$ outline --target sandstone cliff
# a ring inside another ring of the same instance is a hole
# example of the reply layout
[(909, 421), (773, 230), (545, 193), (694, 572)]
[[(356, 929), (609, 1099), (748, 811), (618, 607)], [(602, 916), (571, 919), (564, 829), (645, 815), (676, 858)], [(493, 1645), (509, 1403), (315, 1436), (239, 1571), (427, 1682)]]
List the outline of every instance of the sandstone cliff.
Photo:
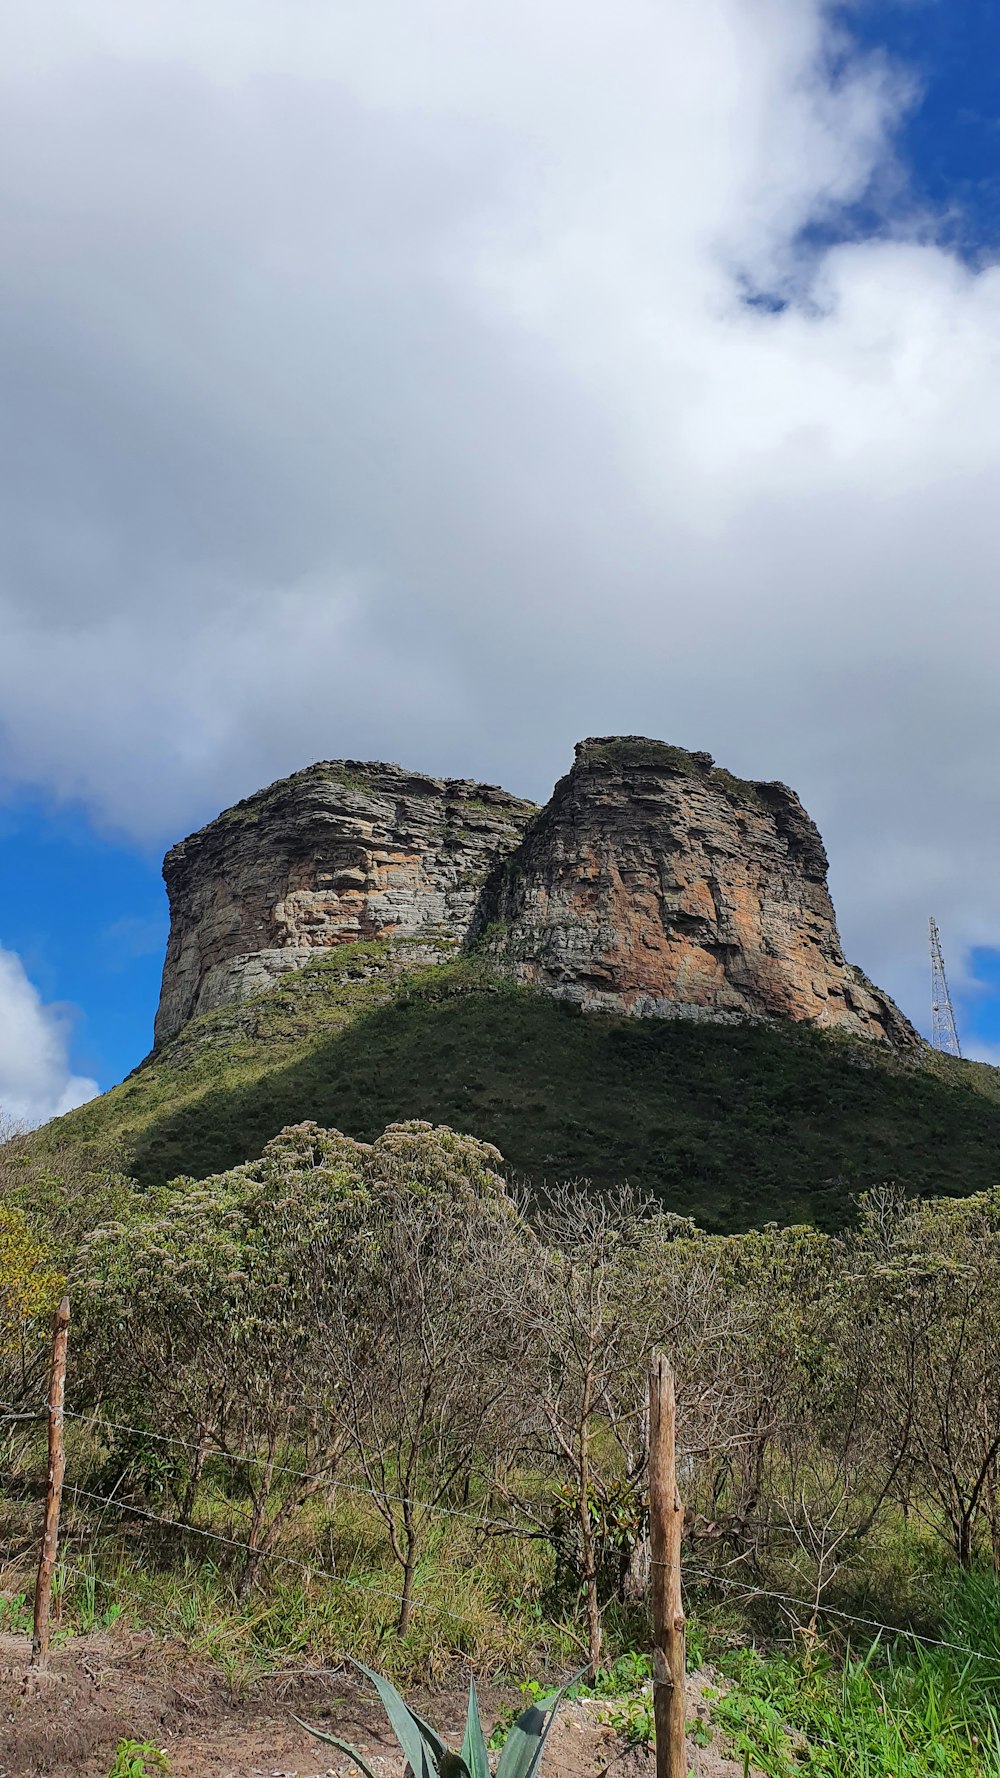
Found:
[(317, 950), (358, 939), (393, 937), (420, 941), (420, 955), (430, 959), (464, 941), (481, 888), (497, 856), (511, 852), (535, 807), (497, 788), (464, 781), (442, 781), (383, 763), (321, 762), (243, 801), (168, 853), (163, 866), (172, 917), (154, 1038), (160, 1045), (196, 1013), (248, 997), (316, 956)]
[(462, 943), (478, 942), (518, 978), (581, 1005), (642, 1015), (717, 1018), (761, 1017), (812, 1023), (905, 1047), (921, 1042), (897, 1008), (844, 960), (826, 882), (827, 862), (820, 836), (796, 796), (782, 784), (744, 782), (715, 767), (710, 757), (637, 737), (581, 742), (574, 766), (543, 811), (495, 787), (429, 778), (390, 765), (340, 761), (318, 764), (248, 799), (169, 852), (164, 867), (172, 916), (155, 1041), (163, 1042), (196, 1013), (247, 997), (330, 946), (364, 938), (406, 939), (414, 956), (430, 961)]
[(844, 961), (826, 880), (827, 860), (820, 836), (795, 794), (782, 784), (745, 782), (714, 766), (712, 758), (634, 736), (583, 741), (576, 749), (576, 763), (488, 887), (476, 915), (484, 943), (522, 979), (582, 1005), (656, 1016), (760, 1016), (807, 1022), (905, 1046), (921, 1041), (895, 1006)]

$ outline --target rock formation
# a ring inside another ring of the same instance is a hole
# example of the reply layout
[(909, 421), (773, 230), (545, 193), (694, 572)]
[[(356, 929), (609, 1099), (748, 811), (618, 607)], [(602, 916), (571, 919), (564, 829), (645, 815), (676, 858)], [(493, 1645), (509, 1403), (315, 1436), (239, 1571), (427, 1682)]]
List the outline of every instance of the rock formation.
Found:
[(782, 784), (745, 782), (714, 766), (712, 758), (637, 737), (583, 741), (573, 767), (541, 811), (495, 787), (429, 778), (391, 765), (326, 761), (243, 801), (167, 854), (164, 867), (172, 917), (155, 1038), (161, 1044), (197, 1012), (245, 998), (328, 947), (364, 938), (402, 938), (428, 961), (463, 943), (478, 943), (521, 980), (581, 1005), (639, 1015), (715, 1018), (762, 1017), (810, 1023), (906, 1047), (921, 1041), (891, 1001), (844, 961), (826, 881), (827, 859), (817, 830), (794, 793)]
[(827, 884), (827, 859), (820, 836), (796, 795), (783, 784), (745, 782), (714, 766), (712, 758), (634, 736), (587, 740), (577, 747), (575, 764), (488, 887), (476, 915), (483, 942), (523, 980), (581, 1005), (655, 1016), (759, 1016), (807, 1022), (901, 1045), (920, 1042), (898, 1008), (844, 961)]
[(465, 940), (482, 885), (497, 857), (510, 852), (535, 809), (502, 790), (466, 781), (442, 781), (381, 763), (321, 762), (248, 798), (169, 851), (163, 865), (172, 917), (154, 1038), (160, 1045), (196, 1013), (242, 999), (271, 985), (280, 974), (315, 959), (318, 950), (350, 941), (388, 937), (422, 940), (426, 960)]

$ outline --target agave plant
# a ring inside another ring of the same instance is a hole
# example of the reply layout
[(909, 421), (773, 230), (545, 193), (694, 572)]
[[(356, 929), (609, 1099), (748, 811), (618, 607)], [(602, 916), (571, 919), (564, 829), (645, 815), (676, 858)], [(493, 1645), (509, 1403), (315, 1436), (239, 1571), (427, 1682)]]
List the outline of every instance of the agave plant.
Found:
[[(431, 1725), (408, 1707), (399, 1693), (387, 1679), (357, 1662), (351, 1663), (375, 1685), (406, 1762), (404, 1778), (492, 1778), (474, 1679), (470, 1679), (467, 1719), (461, 1751), (450, 1750)], [(536, 1778), (545, 1742), (567, 1686), (563, 1687), (525, 1709), (509, 1730), (498, 1759), (495, 1778)], [(295, 1721), (311, 1735), (341, 1750), (370, 1778), (377, 1778), (368, 1763), (355, 1747), (340, 1738), (311, 1726), (296, 1717)]]

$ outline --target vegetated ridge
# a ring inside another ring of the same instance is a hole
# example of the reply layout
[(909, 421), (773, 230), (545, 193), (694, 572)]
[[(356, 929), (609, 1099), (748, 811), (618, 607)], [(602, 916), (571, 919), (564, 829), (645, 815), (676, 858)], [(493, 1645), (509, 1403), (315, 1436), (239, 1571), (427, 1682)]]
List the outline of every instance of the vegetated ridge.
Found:
[[(651, 1734), (644, 1409), (649, 1353), (662, 1350), (675, 1370), (684, 1498), (682, 1564), (690, 1666), (714, 1663), (689, 1726), (687, 1761), (695, 1770), (1000, 1778), (1000, 1452), (1000, 1194), (994, 1181), (1000, 1072), (938, 1056), (840, 953), (820, 838), (791, 791), (733, 780), (706, 759), (642, 741), (589, 742), (543, 812), (487, 788), (417, 778), (396, 768), (319, 766), (228, 813), (168, 859), (173, 921), (156, 1051), (120, 1088), (0, 1153), (0, 1377), (5, 1468), (0, 1537), (10, 1561), (0, 1620), (22, 1657), (10, 1691), (10, 1778), (46, 1773), (125, 1771), (193, 1715), (199, 1741), (170, 1740), (186, 1771), (261, 1762), (260, 1742), (209, 1740), (179, 1651), (198, 1649), (223, 1671), (232, 1703), (273, 1674), (286, 1712), (349, 1653), (409, 1684), (460, 1672), (529, 1673), (532, 1699), (586, 1658), (620, 1751)], [(66, 1288), (74, 1304), (59, 1609), (63, 1637), (101, 1629), (101, 1682), (70, 1690), (63, 1648), (53, 1650), (63, 1709), (22, 1681), (30, 1645), (30, 1575), (49, 1470), (43, 1399), (52, 1310)], [(834, 1235), (797, 1225), (709, 1235), (679, 1209), (720, 1231), (769, 1218), (840, 1223), (857, 1210), (856, 1226)], [(108, 1677), (113, 1642), (125, 1655), (130, 1718), (117, 1729)], [(358, 1731), (327, 1681), (313, 1728)], [(132, 1679), (141, 1664), (172, 1676), (170, 1715)], [(483, 1134), (540, 1188), (534, 1205), (513, 1192)], [(851, 1191), (887, 1176), (934, 1199), (878, 1188), (852, 1206)], [(265, 1757), (302, 1766), (302, 1748), (273, 1738)], [(656, 1193), (668, 1214), (652, 1214), (623, 1178)]]
[(534, 1187), (583, 1175), (601, 1187), (626, 1179), (712, 1229), (742, 1228), (768, 1219), (842, 1225), (858, 1190), (890, 1178), (912, 1192), (960, 1195), (995, 1183), (1000, 1123), (1000, 1071), (931, 1052), (888, 998), (842, 959), (819, 834), (791, 790), (734, 779), (704, 756), (631, 738), (586, 742), (543, 812), (493, 787), (431, 779), (390, 767), (341, 762), (313, 767), (247, 801), (167, 855), (172, 917), (156, 1051), (123, 1085), (47, 1128), (45, 1143), (125, 1141), (140, 1182), (203, 1175), (251, 1157), (283, 1126), (310, 1118), (369, 1140), (393, 1120), (424, 1117), (490, 1140)]

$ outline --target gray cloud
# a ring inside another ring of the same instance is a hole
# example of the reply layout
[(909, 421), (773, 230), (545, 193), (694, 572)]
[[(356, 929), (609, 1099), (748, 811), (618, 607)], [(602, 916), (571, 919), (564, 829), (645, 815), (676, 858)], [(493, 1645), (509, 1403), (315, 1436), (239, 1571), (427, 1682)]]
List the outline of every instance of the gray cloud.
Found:
[[(824, 828), (849, 951), (920, 1014), (926, 913), (934, 906), (955, 962), (972, 943), (997, 943), (997, 530), (992, 507), (1000, 454), (1000, 272), (971, 273), (930, 243), (924, 218), (865, 241), (806, 253), (800, 231), (895, 176), (891, 143), (906, 84), (883, 66), (846, 61), (816, 0), (588, 0), (521, 3), (270, 0), (83, 0), (70, 9), (43, 1), (11, 25), (0, 112), (0, 216), (5, 293), (0, 332), (0, 774), (85, 799), (97, 817), (159, 844), (281, 772), (323, 755), (396, 757), (423, 769), (484, 776), (542, 797), (582, 733), (638, 730), (710, 750), (736, 770), (792, 781)], [(748, 287), (782, 295), (780, 312), (746, 305)]]

